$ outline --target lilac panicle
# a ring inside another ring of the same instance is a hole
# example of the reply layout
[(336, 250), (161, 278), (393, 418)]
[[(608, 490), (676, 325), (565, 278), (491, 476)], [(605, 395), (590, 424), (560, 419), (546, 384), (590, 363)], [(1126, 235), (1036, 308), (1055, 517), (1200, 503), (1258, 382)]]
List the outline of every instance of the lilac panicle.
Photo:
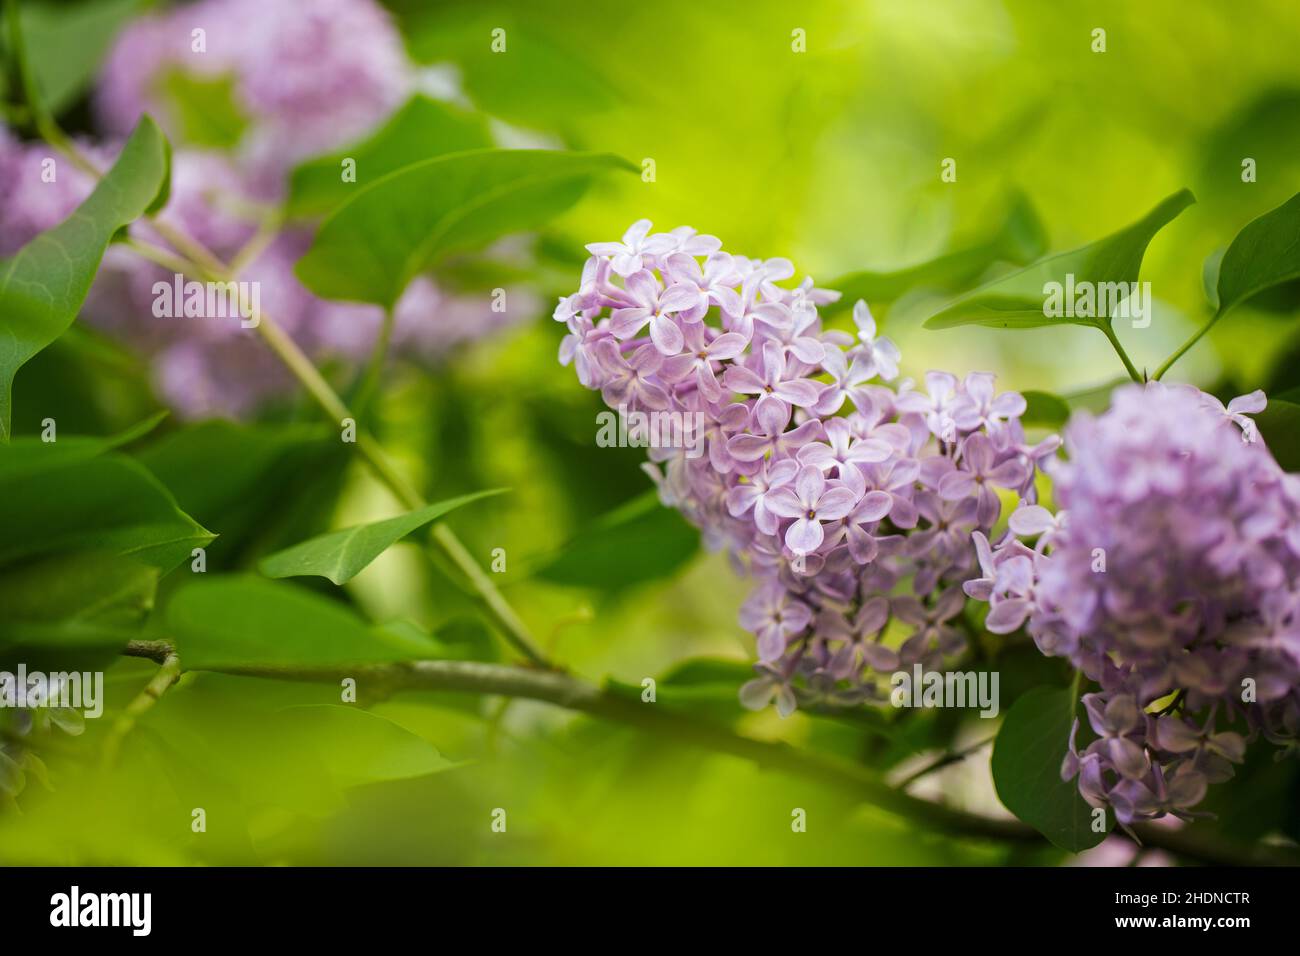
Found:
[(757, 709), (773, 702), (784, 716), (801, 704), (842, 706), (885, 698), (877, 677), (901, 666), (936, 666), (965, 649), (961, 584), (976, 571), (970, 533), (990, 530), (1002, 511), (998, 490), (1033, 501), (1035, 464), (1048, 452), (1028, 447), (1018, 419), (1026, 404), (1017, 393), (994, 394), (992, 375), (928, 373), (924, 390), (899, 376), (899, 350), (878, 328), (865, 303), (854, 306), (852, 334), (825, 328), (817, 310), (840, 297), (806, 279), (794, 285), (795, 268), (788, 259), (759, 260), (725, 252), (719, 239), (685, 227), (657, 234), (648, 220), (640, 220), (617, 241), (592, 243), (577, 292), (560, 299), (553, 317), (567, 326), (559, 358), (612, 407), (628, 411), (701, 416), (704, 448), (699, 456), (676, 447), (651, 447), (647, 467), (664, 501), (701, 528), (707, 546), (727, 550), (757, 583), (740, 612), (740, 623), (755, 636), (759, 675), (740, 690), (743, 704)]
[(1231, 776), (1250, 739), (1260, 736), (1292, 747), (1300, 725), (1300, 479), (1280, 469), (1246, 415), (1266, 406), (1260, 391), (1226, 405), (1190, 386), (1150, 383), (1120, 387), (1104, 415), (1077, 414), (1065, 432), (1068, 458), (1049, 465), (1058, 511), (1028, 504), (1011, 515), (1009, 533), (995, 545), (976, 535), (981, 575), (966, 584), (967, 594), (990, 603), (987, 629), (1004, 634), (1025, 626), (1044, 654), (1065, 657), (1101, 688), (1083, 699), (1094, 740), (1080, 749), (1074, 737), (1062, 771), (1094, 806), (1109, 806), (1122, 824), (1173, 814), (1187, 819), (1210, 785)]

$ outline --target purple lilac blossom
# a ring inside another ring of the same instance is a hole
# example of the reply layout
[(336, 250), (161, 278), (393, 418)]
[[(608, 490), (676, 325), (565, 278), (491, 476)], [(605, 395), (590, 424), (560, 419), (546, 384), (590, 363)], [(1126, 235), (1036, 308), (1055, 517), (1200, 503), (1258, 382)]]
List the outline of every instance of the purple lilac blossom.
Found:
[(974, 535), (982, 575), (964, 585), (968, 595), (991, 604), (986, 627), (997, 634), (1026, 628), (1044, 654), (1065, 657), (1100, 689), (1082, 698), (1093, 740), (1081, 747), (1077, 721), (1062, 770), (1093, 806), (1111, 808), (1122, 825), (1172, 815), (1188, 820), (1210, 785), (1231, 777), (1249, 742), (1260, 736), (1291, 748), (1300, 728), (1300, 479), (1281, 470), (1246, 415), (1266, 406), (1260, 391), (1225, 405), (1191, 386), (1152, 383), (1119, 388), (1104, 415), (1077, 414), (1065, 432), (1069, 458), (1049, 464), (1058, 511), (1027, 503), (1011, 516), (1009, 532), (993, 546), (982, 532)]
[[(291, 0), (203, 0), (135, 20), (122, 32), (105, 62), (95, 99), (102, 128), (110, 135), (125, 136), (146, 111), (159, 120), (175, 140), (180, 130), (171, 120), (163, 86), (169, 70), (207, 78), (231, 76), (238, 107), (250, 123), (239, 149), (239, 165), (261, 196), (277, 196), (285, 173), (298, 161), (353, 141), (384, 120), (412, 90), (413, 74), (399, 34), (386, 12), (371, 0), (314, 0), (310, 5)], [(193, 50), (193, 30), (205, 30), (203, 53)]]
[(786, 259), (759, 260), (723, 252), (720, 240), (685, 227), (659, 234), (641, 219), (618, 241), (591, 244), (578, 291), (560, 300), (553, 314), (567, 329), (559, 359), (611, 406), (635, 412), (702, 413), (707, 453), (694, 456), (679, 448), (649, 448), (646, 466), (665, 502), (701, 528), (707, 546), (728, 551), (757, 584), (740, 612), (740, 623), (756, 637), (758, 676), (739, 692), (744, 705), (758, 709), (774, 701), (783, 716), (799, 705), (844, 706), (887, 698), (877, 677), (918, 662), (931, 668), (964, 651), (961, 584), (976, 572), (970, 533), (990, 530), (1002, 511), (997, 489), (1032, 499), (1036, 464), (1048, 451), (1028, 447), (1018, 419), (1026, 404), (1017, 393), (994, 394), (991, 375), (977, 373), (963, 380), (931, 372), (924, 393), (898, 377), (899, 351), (878, 329), (864, 302), (853, 309), (856, 336), (823, 327), (817, 308), (840, 297), (805, 280), (794, 286), (795, 267)]
[[(191, 149), (174, 137), (170, 199), (160, 218), (230, 262), (257, 231), (248, 211), (280, 195), (286, 170), (300, 158), (352, 140), (385, 118), (407, 90), (410, 71), (398, 35), (382, 9), (368, 0), (327, 0), (309, 8), (282, 0), (257, 0), (255, 37), (242, 27), (252, 17), (251, 0), (205, 0), (132, 22), (119, 36), (101, 74), (96, 100), (103, 127), (113, 136), (126, 135), (145, 109), (167, 118), (157, 85), (168, 69), (180, 67), (207, 76), (231, 74), (251, 123), (245, 141), (231, 154)], [(293, 380), (269, 353), (255, 332), (224, 316), (155, 317), (155, 283), (172, 281), (172, 273), (115, 244), (109, 250), (82, 312), (83, 319), (151, 357), (154, 391), (183, 417), (247, 417), (294, 390)], [(313, 360), (350, 368), (367, 360), (384, 318), (378, 308), (316, 299), (297, 281), (292, 264), (309, 246), (309, 231), (287, 228), (241, 271), (240, 279), (259, 282), (261, 304)], [(433, 365), (455, 350), (535, 313), (538, 302), (526, 289), (511, 290), (508, 311), (493, 310), (489, 294), (455, 295), (418, 276), (395, 307), (392, 354)], [(93, 187), (92, 179), (46, 146), (22, 144), (0, 125), (0, 254), (9, 254), (70, 215)], [(118, 146), (80, 145), (102, 168), (111, 164)], [(157, 246), (169, 245), (146, 222), (133, 224), (131, 235)], [(206, 30), (207, 53), (191, 53), (191, 29)], [(53, 157), (58, 165), (54, 183), (42, 179), (43, 160)]]

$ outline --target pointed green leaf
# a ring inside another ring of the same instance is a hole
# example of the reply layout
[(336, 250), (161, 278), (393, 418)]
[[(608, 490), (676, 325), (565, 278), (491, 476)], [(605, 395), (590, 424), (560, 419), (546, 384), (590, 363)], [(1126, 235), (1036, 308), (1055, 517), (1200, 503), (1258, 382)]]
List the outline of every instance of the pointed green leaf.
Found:
[[(486, 121), (482, 116), (418, 94), (410, 100), (379, 130), (363, 142), (327, 156), (308, 161), (295, 169), (291, 177), (287, 213), (294, 218), (326, 214), (336, 208), (357, 191), (386, 175), (411, 164), (450, 153), (489, 147), (491, 140)], [(345, 159), (355, 161), (356, 182), (343, 182), (341, 165)]]
[(1217, 307), (1219, 316), (1247, 299), (1283, 283), (1300, 278), (1300, 192), (1285, 203), (1247, 224), (1232, 241), (1218, 265), (1217, 290)]
[(678, 570), (699, 551), (699, 532), (678, 513), (662, 506), (655, 492), (651, 491), (602, 516), (578, 532), (556, 557), (537, 572), (537, 577), (559, 584), (612, 590), (667, 576)]
[(0, 451), (0, 529), (0, 564), (63, 551), (94, 550), (132, 556), (165, 572), (188, 559), (192, 548), (206, 545), (214, 537), (180, 509), (167, 489), (139, 463), (124, 455), (112, 453), (83, 460), (73, 457), (59, 457), (43, 466), (34, 466), (29, 457), (20, 468), (6, 468), (9, 446)]
[(269, 577), (276, 578), (312, 575), (324, 577), (339, 585), (351, 579), (393, 544), (425, 525), (468, 503), (486, 497), (502, 493), (507, 489), (494, 489), (447, 500), (392, 518), (328, 533), (311, 539), (267, 557), (260, 563), (260, 570)]
[(479, 246), (513, 232), (542, 226), (577, 201), (597, 175), (614, 170), (634, 171), (637, 167), (614, 155), (537, 150), (500, 150), (486, 149), (447, 155), (407, 166), (361, 189), (323, 223), (311, 248), (296, 266), (297, 275), (310, 290), (325, 298), (393, 306), (413, 277), (431, 266), (445, 253)]
[(944, 307), (924, 323), (927, 328), (942, 329), (971, 324), (1000, 328), (1028, 328), (1051, 325), (1072, 324), (1101, 327), (1109, 323), (1109, 316), (1090, 317), (1050, 316), (1045, 313), (1045, 284), (1053, 282), (1065, 285), (1070, 275), (1074, 283), (1089, 282), (1098, 287), (1108, 283), (1133, 283), (1137, 281), (1145, 251), (1155, 234), (1195, 200), (1190, 191), (1184, 189), (1164, 200), (1139, 221), (1105, 238), (1074, 250), (1050, 257), (988, 283)]
[(58, 464), (68, 464), (89, 459), (129, 444), (149, 434), (167, 417), (168, 412), (159, 412), (113, 436), (59, 436), (56, 441), (47, 442), (35, 437), (23, 437), (12, 440), (0, 454), (0, 481), (26, 471), (38, 470)]
[(1007, 713), (995, 741), (991, 761), (993, 778), (998, 795), (1004, 805), (1021, 820), (1031, 825), (1057, 846), (1071, 853), (1098, 845), (1107, 833), (1092, 830), (1093, 811), (1078, 792), (1077, 780), (1063, 781), (1060, 773), (1075, 715), (1076, 700), (1070, 691), (1040, 686), (1018, 698)]
[(37, 558), (0, 571), (0, 648), (16, 644), (47, 650), (66, 648), (108, 647), (119, 648), (138, 631), (144, 616), (152, 606), (159, 576), (158, 569), (131, 558), (100, 552), (72, 552)]
[(175, 593), (165, 609), (165, 625), (188, 669), (280, 668), (328, 668), (400, 661), (435, 656), (436, 645), (430, 644), (429, 653), (422, 653), (409, 634), (396, 641), (381, 628), (373, 628), (345, 605), (302, 588), (249, 575), (199, 575)]
[(153, 120), (143, 116), (115, 163), (91, 194), (65, 222), (37, 236), (9, 259), (0, 259), (0, 442), (9, 439), (13, 378), (20, 367), (66, 331), (82, 305), (105, 250), (115, 233), (153, 207), (166, 194), (169, 164), (168, 145)]
[(295, 750), (310, 748), (315, 750), (321, 762), (339, 786), (346, 787), (388, 780), (408, 779), (452, 768), (456, 765), (442, 756), (432, 744), (391, 720), (357, 707), (336, 704), (294, 706), (282, 709), (274, 715), (274, 720), (292, 741)]

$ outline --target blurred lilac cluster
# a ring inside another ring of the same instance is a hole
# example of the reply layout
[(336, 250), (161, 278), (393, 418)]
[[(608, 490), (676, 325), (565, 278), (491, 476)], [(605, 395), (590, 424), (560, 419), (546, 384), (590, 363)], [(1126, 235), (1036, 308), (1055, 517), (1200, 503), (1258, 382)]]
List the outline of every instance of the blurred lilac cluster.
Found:
[(1082, 699), (1095, 739), (1080, 751), (1073, 737), (1063, 770), (1093, 806), (1110, 806), (1122, 824), (1174, 814), (1186, 818), (1212, 783), (1225, 780), (1243, 759), (1248, 741), (1260, 735), (1276, 743), (1294, 743), (1300, 721), (1300, 477), (1285, 474), (1262, 443), (1248, 414), (1265, 408), (1262, 391), (1222, 404), (1191, 386), (1151, 384), (1118, 388), (1108, 411), (1097, 417), (1079, 413), (1066, 430), (1067, 460), (1054, 461), (1049, 469), (1060, 510), (1053, 514), (1039, 505), (1023, 507), (1011, 516), (1009, 534), (994, 546), (977, 534), (982, 576), (966, 585), (969, 595), (990, 602), (987, 628), (1005, 634), (1025, 625), (1043, 653), (1067, 658), (1102, 689)]
[[(741, 689), (744, 703), (758, 709), (774, 700), (783, 715), (800, 703), (842, 705), (884, 698), (876, 674), (919, 663), (931, 668), (964, 649), (962, 585), (975, 571), (971, 532), (991, 530), (1001, 512), (1000, 490), (1032, 503), (1036, 468), (1060, 443), (1054, 438), (1030, 447), (1018, 420), (1026, 403), (1018, 393), (996, 394), (992, 374), (973, 373), (961, 381), (946, 372), (929, 372), (922, 391), (906, 379), (897, 386), (899, 351), (877, 328), (865, 302), (852, 310), (857, 335), (824, 329), (817, 308), (840, 297), (805, 280), (793, 287), (780, 284), (796, 274), (788, 259), (757, 260), (722, 252), (720, 240), (685, 227), (657, 234), (645, 220), (633, 224), (620, 242), (591, 244), (579, 291), (561, 300), (553, 316), (568, 327), (559, 358), (575, 365), (579, 381), (624, 413), (702, 416), (704, 454), (677, 447), (649, 447), (650, 469), (665, 503), (678, 509), (703, 530), (708, 546), (727, 549), (759, 582), (741, 611), (741, 623), (757, 637), (759, 676)], [(893, 621), (908, 633), (901, 642), (886, 637)]]
[[(161, 217), (229, 262), (238, 255), (283, 194), (288, 172), (302, 159), (352, 142), (383, 121), (412, 89), (413, 76), (399, 35), (385, 11), (372, 0), (325, 0), (307, 5), (287, 0), (203, 0), (132, 21), (118, 37), (103, 68), (94, 103), (105, 143), (80, 145), (102, 166), (110, 165), (122, 140), (145, 111), (157, 118), (173, 142), (171, 197)], [(172, 281), (172, 273), (116, 245), (109, 250), (82, 317), (153, 358), (154, 388), (183, 417), (247, 416), (269, 400), (291, 393), (294, 382), (251, 331), (222, 316), (160, 318), (154, 315), (154, 283)], [(284, 227), (242, 269), (240, 279), (260, 284), (260, 304), (317, 363), (353, 367), (364, 361), (375, 341), (384, 317), (377, 307), (318, 300), (297, 281), (292, 266), (309, 244), (310, 230)], [(67, 217), (92, 189), (93, 181), (45, 145), (21, 143), (0, 126), (0, 254), (8, 254)], [(456, 346), (489, 335), (524, 316), (535, 303), (524, 293), (514, 298), (508, 311), (493, 310), (491, 296), (454, 296), (424, 277), (413, 281), (395, 311), (392, 351), (424, 362), (436, 361)], [(178, 70), (202, 78), (229, 76), (248, 128), (232, 152), (188, 148), (164, 92), (167, 73)], [(131, 234), (156, 245), (167, 245), (145, 223), (137, 223)], [(56, 161), (54, 182), (46, 179), (44, 161)], [(195, 52), (195, 30), (203, 30), (202, 52)]]

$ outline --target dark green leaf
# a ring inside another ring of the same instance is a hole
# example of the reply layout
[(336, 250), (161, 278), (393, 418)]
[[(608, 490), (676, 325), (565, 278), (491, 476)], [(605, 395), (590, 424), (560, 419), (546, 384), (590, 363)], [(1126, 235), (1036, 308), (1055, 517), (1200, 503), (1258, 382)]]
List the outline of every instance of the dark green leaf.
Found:
[(57, 465), (65, 465), (93, 458), (136, 441), (152, 432), (167, 416), (168, 412), (160, 412), (113, 436), (103, 437), (81, 436), (58, 436), (56, 441), (47, 442), (35, 437), (15, 438), (0, 454), (0, 481), (15, 477), (19, 474), (34, 471)]
[(1218, 314), (1222, 314), (1249, 298), (1283, 283), (1300, 278), (1300, 192), (1285, 203), (1247, 224), (1236, 236), (1224, 254), (1218, 268)]
[(8, 260), (0, 260), (0, 442), (9, 438), (13, 378), (19, 367), (61, 335), (73, 321), (89, 289), (105, 249), (116, 232), (145, 213), (166, 193), (169, 159), (167, 143), (152, 120), (142, 118), (113, 167), (68, 220), (33, 239)]
[(1074, 285), (1088, 281), (1098, 288), (1109, 283), (1131, 284), (1137, 281), (1145, 251), (1155, 234), (1195, 200), (1190, 191), (1182, 190), (1163, 201), (1139, 221), (1105, 238), (1077, 249), (1048, 258), (989, 283), (947, 305), (924, 322), (927, 328), (942, 329), (971, 324), (1000, 328), (1028, 328), (1051, 325), (1072, 324), (1101, 327), (1109, 323), (1109, 316), (1053, 316), (1046, 314), (1047, 283), (1066, 285), (1068, 275)]
[(214, 537), (182, 511), (165, 487), (139, 463), (123, 455), (110, 453), (87, 459), (61, 458), (42, 467), (32, 467), (30, 459), (11, 472), (4, 464), (9, 449), (0, 452), (0, 526), (6, 530), (0, 541), (0, 564), (63, 551), (95, 550), (127, 555), (167, 572), (188, 558), (192, 549), (206, 545)]
[(250, 576), (215, 576), (197, 576), (174, 595), (165, 610), (166, 625), (187, 668), (199, 669), (270, 668), (328, 668), (398, 661), (432, 656), (437, 647), (431, 646), (429, 654), (421, 654), (405, 633), (399, 641), (384, 630), (373, 628), (343, 604), (294, 586)]
[(220, 536), (209, 550), (209, 570), (243, 564), (321, 529), (331, 514), (349, 457), (347, 448), (328, 427), (311, 425), (250, 425), (212, 420), (172, 432), (139, 452), (138, 457), (175, 495), (182, 508)]
[(156, 568), (133, 559), (105, 553), (90, 552), (62, 554), (40, 558), (0, 571), (0, 646), (23, 644), (46, 650), (67, 648), (104, 647), (120, 648), (138, 629), (145, 615), (152, 607), (159, 574)]
[(598, 174), (619, 169), (635, 170), (630, 163), (612, 155), (535, 150), (486, 150), (450, 154), (408, 166), (360, 189), (323, 223), (311, 248), (296, 266), (297, 275), (310, 290), (323, 297), (393, 306), (411, 279), (448, 252), (477, 247), (511, 232), (542, 226), (579, 199)]
[(1271, 397), (1265, 410), (1253, 416), (1259, 432), (1269, 450), (1284, 470), (1291, 472), (1300, 471), (1300, 403)]
[(1092, 830), (1093, 811), (1078, 793), (1077, 780), (1063, 781), (1060, 772), (1075, 715), (1076, 701), (1069, 690), (1040, 687), (1020, 697), (1007, 712), (994, 744), (992, 759), (992, 774), (998, 795), (1004, 805), (1020, 819), (1034, 827), (1055, 845), (1070, 852), (1077, 852), (1098, 845), (1106, 834)]
[[(491, 146), (491, 139), (484, 117), (418, 94), (405, 104), (384, 126), (365, 141), (333, 154), (306, 162), (295, 169), (291, 177), (287, 211), (291, 217), (321, 216), (335, 209), (356, 191), (405, 166), (441, 155)], [(357, 180), (351, 183), (342, 181), (342, 162), (346, 157), (356, 161)]]
[(1021, 393), (1027, 401), (1027, 409), (1021, 417), (1022, 424), (1040, 426), (1050, 428), (1058, 428), (1064, 425), (1070, 414), (1070, 405), (1063, 399), (1048, 392), (1028, 390)]
[(558, 557), (539, 571), (537, 576), (555, 583), (611, 590), (671, 575), (690, 560), (699, 549), (699, 532), (676, 512), (661, 506), (654, 492), (649, 492), (597, 520), (571, 540)]
[(507, 489), (494, 489), (439, 502), (393, 518), (340, 530), (316, 537), (270, 556), (261, 562), (260, 570), (269, 577), (278, 578), (311, 575), (324, 577), (338, 585), (346, 583), (392, 545), (416, 530), (440, 518), (459, 507), (482, 498), (501, 493)]

